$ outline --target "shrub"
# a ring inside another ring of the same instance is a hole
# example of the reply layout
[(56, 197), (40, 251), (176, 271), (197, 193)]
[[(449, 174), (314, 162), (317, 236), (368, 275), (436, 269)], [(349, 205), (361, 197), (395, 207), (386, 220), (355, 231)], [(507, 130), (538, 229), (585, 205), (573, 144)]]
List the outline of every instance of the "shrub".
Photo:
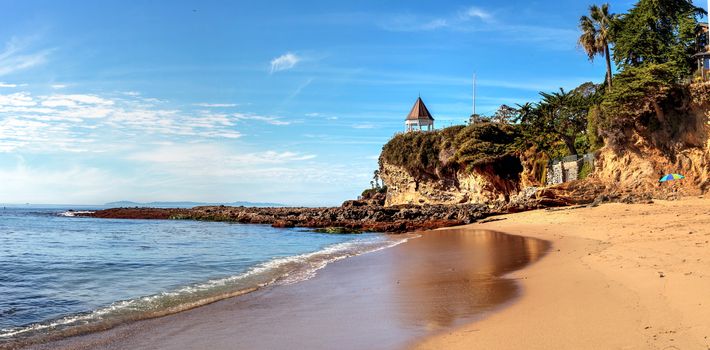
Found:
[(417, 180), (429, 179), (438, 180), (442, 174), (463, 169), (470, 171), (477, 167), (496, 162), (504, 157), (514, 154), (516, 141), (520, 134), (517, 126), (487, 122), (474, 124), (466, 126), (455, 126), (431, 132), (413, 132), (397, 135), (383, 147), (381, 158), (388, 163), (402, 167)]
[(589, 162), (585, 161), (580, 169), (579, 168), (578, 179), (582, 180), (586, 178), (593, 172), (593, 168), (591, 162)]

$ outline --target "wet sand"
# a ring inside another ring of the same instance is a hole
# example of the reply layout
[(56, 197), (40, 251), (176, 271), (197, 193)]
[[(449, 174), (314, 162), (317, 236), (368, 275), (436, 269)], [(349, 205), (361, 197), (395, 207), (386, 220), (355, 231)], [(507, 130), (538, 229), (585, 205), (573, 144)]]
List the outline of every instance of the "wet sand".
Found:
[(504, 276), (541, 258), (549, 248), (549, 243), (542, 240), (468, 228), (430, 231), (399, 246), (335, 262), (322, 269), (313, 279), (289, 285), (269, 287), (244, 296), (229, 299), (170, 316), (123, 325), (107, 331), (71, 338), (37, 347), (43, 349), (258, 349), (283, 348), (318, 349), (388, 349), (409, 347), (423, 338), (476, 320), (493, 311), (510, 304), (520, 293), (519, 283)]
[(651, 204), (608, 204), (593, 208), (568, 209), (553, 211), (540, 210), (500, 217), (505, 220), (468, 226), (472, 228), (497, 230), (549, 240), (553, 246), (544, 259), (512, 274), (521, 284), (524, 291), (521, 297), (508, 307), (483, 319), (431, 337), (417, 346), (421, 349), (710, 349), (710, 206), (710, 199), (701, 197), (672, 201), (657, 201)]

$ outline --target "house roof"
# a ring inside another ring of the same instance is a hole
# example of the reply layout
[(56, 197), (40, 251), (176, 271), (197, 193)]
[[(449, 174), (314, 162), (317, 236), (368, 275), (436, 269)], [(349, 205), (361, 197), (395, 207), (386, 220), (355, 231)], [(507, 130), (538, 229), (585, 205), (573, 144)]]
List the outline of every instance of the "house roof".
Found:
[(422, 120), (422, 119), (434, 121), (434, 119), (428, 110), (421, 98), (418, 98), (409, 114), (405, 120)]

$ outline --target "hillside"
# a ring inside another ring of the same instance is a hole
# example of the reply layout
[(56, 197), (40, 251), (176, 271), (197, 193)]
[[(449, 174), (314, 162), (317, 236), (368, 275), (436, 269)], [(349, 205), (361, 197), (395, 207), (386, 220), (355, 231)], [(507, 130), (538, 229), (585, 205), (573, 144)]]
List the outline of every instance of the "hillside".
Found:
[[(710, 83), (664, 87), (642, 86), (638, 99), (614, 99), (626, 92), (619, 88), (617, 94), (607, 94), (597, 108), (590, 108), (590, 117), (594, 122), (587, 132), (603, 141), (603, 146), (594, 152), (596, 159), (594, 171), (585, 179), (546, 188), (543, 181), (549, 152), (540, 152), (525, 139), (526, 125), (485, 122), (467, 126), (456, 126), (428, 133), (415, 132), (397, 135), (384, 146), (380, 159), (380, 176), (388, 187), (386, 205), (484, 203), (489, 205), (527, 200), (551, 195), (573, 198), (584, 191), (585, 201), (606, 198), (619, 198), (630, 195), (640, 198), (666, 198), (681, 195), (698, 195), (710, 191)], [(666, 173), (682, 173), (686, 179), (672, 183), (659, 184), (658, 179)]]

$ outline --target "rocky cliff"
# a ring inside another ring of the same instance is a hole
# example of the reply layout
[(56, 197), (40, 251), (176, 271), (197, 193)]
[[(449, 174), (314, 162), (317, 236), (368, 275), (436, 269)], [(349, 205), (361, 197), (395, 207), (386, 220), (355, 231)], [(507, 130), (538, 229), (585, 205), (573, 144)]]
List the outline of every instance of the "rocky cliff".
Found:
[(501, 178), (491, 166), (469, 172), (456, 172), (448, 175), (448, 177), (437, 181), (425, 180), (417, 180), (402, 167), (390, 164), (384, 161), (380, 169), (380, 175), (388, 187), (386, 205), (409, 204), (452, 204), (475, 203), (492, 203), (509, 202), (510, 198), (519, 194), (521, 190), (521, 184), (518, 178)]
[(482, 123), (477, 125), (452, 127), (434, 132), (422, 133), (411, 133), (398, 135), (385, 145), (379, 161), (380, 165), (379, 173), (387, 187), (386, 205), (411, 204), (417, 205), (428, 204), (482, 204), (497, 205), (510, 202), (512, 198), (518, 195), (525, 186), (530, 185), (527, 166), (516, 153), (514, 146), (518, 130), (508, 125), (489, 123)]
[[(625, 130), (627, 142), (617, 145), (609, 145), (600, 150), (597, 162), (597, 168), (592, 177), (626, 192), (647, 193), (657, 198), (680, 195), (695, 195), (707, 193), (710, 189), (710, 83), (692, 85), (683, 90), (677, 91), (660, 103), (660, 109), (638, 116), (643, 121)], [(659, 183), (659, 177), (669, 173), (678, 173), (687, 177), (683, 180), (666, 183)]]
[[(595, 170), (588, 179), (542, 189), (542, 175), (546, 162), (536, 150), (514, 151), (504, 147), (490, 147), (492, 140), (487, 136), (500, 137), (499, 133), (484, 128), (483, 132), (464, 132), (470, 127), (454, 130), (457, 136), (447, 136), (451, 131), (443, 130), (439, 136), (407, 136), (386, 145), (380, 158), (380, 176), (388, 187), (386, 205), (413, 204), (486, 204), (499, 207), (503, 204), (523, 203), (527, 207), (535, 207), (529, 200), (574, 203), (577, 197), (582, 203), (599, 198), (610, 198), (630, 200), (630, 196), (642, 199), (704, 194), (710, 191), (710, 83), (680, 87), (657, 103), (656, 107), (637, 112), (634, 122), (622, 131), (624, 142), (610, 142), (596, 153), (597, 158)], [(484, 160), (466, 164), (460, 153), (466, 146), (481, 154)], [(683, 181), (659, 184), (659, 177), (669, 173), (679, 173), (687, 177)], [(413, 152), (413, 159), (401, 159), (388, 153), (388, 146), (399, 152)], [(398, 145), (407, 140), (420, 148), (408, 148)], [(426, 160), (424, 168), (419, 169), (409, 163)], [(430, 153), (422, 152), (422, 147), (430, 147)], [(465, 141), (466, 136), (473, 141)], [(470, 146), (474, 141), (478, 146)], [(511, 142), (504, 139), (503, 144)]]

